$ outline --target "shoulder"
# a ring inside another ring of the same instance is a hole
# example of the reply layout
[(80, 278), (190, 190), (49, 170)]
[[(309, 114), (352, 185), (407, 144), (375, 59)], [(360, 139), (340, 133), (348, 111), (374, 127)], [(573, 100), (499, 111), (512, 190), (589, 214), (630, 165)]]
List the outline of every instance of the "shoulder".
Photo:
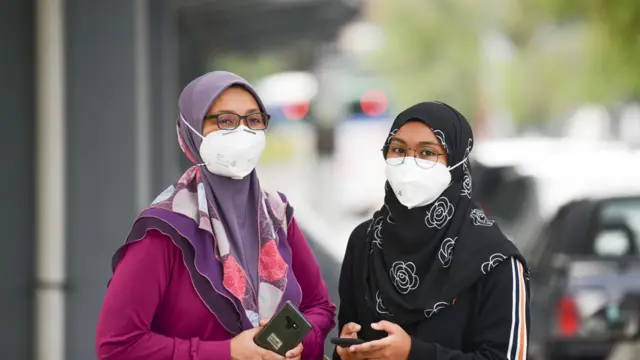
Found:
[(366, 246), (367, 242), (367, 234), (372, 221), (374, 220), (370, 219), (358, 224), (351, 233), (348, 240), (347, 249), (347, 253), (360, 252), (357, 250), (362, 249)]
[(135, 264), (138, 266), (146, 268), (154, 268), (158, 266), (169, 266), (175, 262), (175, 260), (180, 258), (180, 250), (173, 242), (170, 236), (163, 233), (156, 229), (148, 229), (142, 237), (138, 239), (128, 241), (116, 251), (112, 259), (112, 269), (115, 273), (116, 268), (122, 263)]
[(366, 242), (366, 239), (368, 231), (372, 221), (372, 219), (369, 219), (365, 221), (356, 226), (352, 232), (349, 239), (349, 242), (358, 242), (356, 241)]
[(512, 256), (495, 265), (486, 275), (481, 278), (482, 288), (484, 293), (506, 292), (510, 293), (515, 292), (519, 294), (525, 294), (529, 287), (529, 277), (528, 270), (523, 260), (518, 256)]
[(350, 288), (353, 281), (352, 280), (355, 274), (355, 269), (359, 269), (362, 265), (362, 261), (368, 252), (366, 249), (367, 239), (367, 234), (371, 220), (367, 220), (356, 226), (349, 236), (341, 267), (340, 284), (341, 291), (346, 293), (352, 290)]
[(151, 254), (172, 252), (180, 249), (175, 246), (170, 236), (156, 229), (148, 229), (142, 238), (135, 240), (129, 241), (122, 246), (123, 254), (133, 252), (142, 254)]
[(272, 201), (277, 202), (284, 204), (288, 204), (288, 200), (287, 196), (283, 193), (282, 192), (268, 189), (263, 189), (263, 192), (266, 194), (268, 201)]
[(266, 197), (267, 202), (277, 217), (283, 219), (287, 219), (289, 223), (293, 216), (293, 207), (291, 206), (287, 197), (284, 193), (277, 191), (263, 190)]
[(494, 277), (505, 277), (505, 276), (510, 278), (514, 276), (522, 277), (526, 277), (526, 268), (522, 259), (518, 256), (511, 256), (497, 263), (492, 270), (487, 273), (487, 278)]

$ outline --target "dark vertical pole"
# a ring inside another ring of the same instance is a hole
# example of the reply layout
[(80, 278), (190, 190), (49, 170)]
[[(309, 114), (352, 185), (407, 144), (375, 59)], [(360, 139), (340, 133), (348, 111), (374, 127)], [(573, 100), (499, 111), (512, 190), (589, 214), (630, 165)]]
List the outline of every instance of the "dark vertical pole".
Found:
[[(180, 13), (178, 20), (179, 29), (178, 32), (179, 74), (179, 88), (181, 89), (194, 79), (203, 74), (206, 70), (206, 61), (210, 58), (206, 53), (204, 49), (203, 44), (195, 32), (192, 26), (189, 26), (188, 20), (185, 13)], [(193, 165), (187, 157), (182, 155), (179, 149), (179, 159), (180, 169), (184, 171), (189, 167)]]
[(0, 343), (3, 359), (29, 359), (33, 358), (34, 260), (33, 250), (35, 241), (35, 213), (34, 174), (35, 168), (34, 135), (35, 112), (34, 71), (34, 0), (3, 0), (0, 10), (0, 85), (0, 107), (4, 116), (0, 123), (0, 162), (2, 166), (0, 182), (3, 204), (0, 210), (0, 225), (2, 232), (0, 243)]
[(151, 25), (151, 81), (152, 101), (151, 138), (153, 166), (152, 189), (152, 194), (158, 194), (167, 187), (178, 179), (182, 172), (179, 159), (183, 158), (178, 145), (175, 125), (178, 114), (178, 99), (180, 88), (178, 29), (178, 16), (175, 1), (169, 0), (153, 0), (151, 4), (150, 13)]

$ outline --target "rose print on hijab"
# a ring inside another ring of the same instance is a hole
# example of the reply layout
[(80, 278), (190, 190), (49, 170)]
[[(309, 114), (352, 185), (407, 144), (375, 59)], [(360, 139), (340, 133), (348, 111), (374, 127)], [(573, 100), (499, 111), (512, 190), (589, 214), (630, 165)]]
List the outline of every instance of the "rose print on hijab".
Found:
[(395, 220), (394, 222), (393, 217), (390, 210), (386, 204), (384, 205), (387, 209), (387, 210), (389, 213), (387, 217), (387, 222), (391, 224), (395, 224)]
[(480, 209), (472, 209), (470, 215), (472, 219), (474, 225), (479, 226), (492, 226), (494, 222), (493, 220), (490, 220), (486, 217), (484, 212)]
[(442, 145), (446, 152), (449, 152), (447, 145), (445, 141), (445, 137), (444, 133), (440, 130), (433, 130), (434, 135), (435, 134), (439, 141)]
[(464, 174), (464, 178), (463, 178), (461, 195), (466, 196), (470, 199), (471, 198), (472, 188), (472, 178), (467, 166), (463, 167)]
[(371, 222), (369, 231), (373, 230), (373, 241), (371, 241), (371, 245), (369, 251), (372, 252), (376, 247), (382, 251), (382, 223), (384, 223), (384, 217), (381, 216)]
[(377, 311), (382, 314), (386, 314), (392, 316), (394, 315), (390, 313), (384, 305), (380, 293), (380, 291), (377, 291), (376, 294), (376, 311)]
[(462, 165), (466, 167), (467, 165), (469, 155), (472, 148), (473, 139), (469, 138), (467, 147), (465, 151), (464, 158), (467, 159), (464, 164), (465, 165)]
[(375, 218), (373, 218), (368, 221), (369, 222), (369, 226), (367, 228), (367, 233), (368, 235), (371, 231), (375, 222)]
[(402, 294), (406, 294), (413, 290), (417, 289), (419, 285), (419, 279), (416, 274), (416, 267), (414, 263), (410, 262), (396, 261), (392, 266), (390, 272), (391, 281), (398, 291)]
[(481, 269), (481, 270), (483, 274), (487, 274), (488, 272), (499, 264), (507, 258), (503, 254), (497, 253), (492, 255), (491, 255), (488, 261), (482, 264)]
[(424, 313), (424, 314), (426, 318), (430, 318), (442, 309), (449, 305), (447, 302), (439, 302), (435, 304), (434, 304), (433, 308), (425, 310)]
[(469, 160), (468, 159), (472, 146), (472, 139), (468, 139), (468, 145), (465, 151), (464, 159), (466, 159), (462, 165), (464, 174), (462, 185), (461, 195), (467, 196), (471, 200), (472, 186), (472, 181), (471, 172), (468, 164)]
[(392, 139), (395, 135), (398, 130), (399, 129), (395, 129), (391, 131), (390, 132), (386, 141), (386, 144), (389, 144), (390, 143)]
[(442, 229), (446, 224), (453, 216), (455, 211), (454, 207), (449, 201), (446, 197), (441, 197), (436, 201), (430, 209), (426, 211), (425, 223), (428, 227)]
[(373, 244), (377, 246), (380, 249), (382, 249), (382, 226), (384, 221), (384, 217), (378, 217), (375, 221), (374, 226), (373, 224), (374, 237)]
[(442, 242), (441, 247), (438, 254), (439, 259), (445, 268), (451, 265), (452, 257), (455, 244), (457, 237), (455, 238), (447, 238)]

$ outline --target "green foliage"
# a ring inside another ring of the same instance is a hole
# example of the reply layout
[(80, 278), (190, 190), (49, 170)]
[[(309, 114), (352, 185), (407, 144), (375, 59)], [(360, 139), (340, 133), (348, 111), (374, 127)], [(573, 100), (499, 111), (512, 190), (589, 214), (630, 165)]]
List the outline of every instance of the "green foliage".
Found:
[(634, 0), (564, 0), (537, 0), (537, 3), (559, 22), (570, 20), (576, 20), (585, 21), (589, 29), (590, 36), (587, 57), (590, 63), (586, 75), (590, 77), (589, 96), (599, 99), (608, 100), (631, 97), (640, 98), (640, 31), (640, 1)]
[(382, 24), (386, 36), (384, 49), (373, 57), (376, 64), (390, 82), (399, 107), (405, 107), (427, 99), (446, 101), (470, 116), (476, 108), (478, 81), (478, 64), (479, 40), (476, 35), (479, 28), (478, 17), (473, 14), (481, 9), (481, 2), (471, 0), (427, 1), (421, 0), (393, 1), (380, 0), (376, 4), (378, 14), (374, 20)]
[(567, 111), (586, 101), (612, 101), (640, 97), (640, 0), (481, 0), (377, 0), (374, 20), (382, 24), (387, 36), (384, 51), (376, 57), (378, 66), (390, 79), (402, 106), (426, 99), (438, 99), (450, 102), (471, 117), (481, 105), (477, 99), (487, 98), (481, 85), (482, 59), (480, 38), (483, 31), (496, 30), (508, 36), (514, 47), (513, 57), (504, 70), (505, 81), (500, 99), (519, 123), (539, 123), (565, 115)]
[(212, 62), (212, 69), (229, 71), (240, 75), (249, 81), (254, 81), (271, 74), (283, 71), (286, 67), (286, 63), (280, 53), (264, 53), (257, 56), (246, 56), (230, 53), (232, 54), (225, 54), (215, 58)]

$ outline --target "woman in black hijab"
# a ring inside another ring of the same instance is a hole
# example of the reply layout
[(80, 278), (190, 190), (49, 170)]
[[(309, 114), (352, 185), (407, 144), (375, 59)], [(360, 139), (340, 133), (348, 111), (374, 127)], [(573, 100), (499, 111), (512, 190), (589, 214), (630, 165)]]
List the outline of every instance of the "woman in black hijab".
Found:
[(518, 250), (472, 200), (472, 180), (468, 158), (474, 143), (469, 122), (457, 111), (444, 103), (429, 102), (415, 105), (399, 114), (394, 122), (383, 148), (387, 177), (385, 203), (372, 219), (356, 227), (350, 237), (342, 268), (339, 289), (340, 297), (339, 324), (342, 337), (364, 339), (366, 343), (337, 349), (334, 358), (348, 359), (511, 360), (526, 360), (527, 354), (529, 303), (527, 266)]

